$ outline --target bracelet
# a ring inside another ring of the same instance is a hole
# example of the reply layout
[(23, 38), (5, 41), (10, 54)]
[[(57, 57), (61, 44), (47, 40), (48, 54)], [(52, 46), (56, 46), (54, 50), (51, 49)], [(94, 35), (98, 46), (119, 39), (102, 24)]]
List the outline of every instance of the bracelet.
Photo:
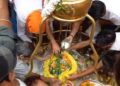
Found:
[(11, 21), (7, 19), (0, 19), (0, 21), (4, 21), (10, 23), (11, 25)]
[(73, 38), (74, 37), (71, 33), (69, 36), (71, 36)]

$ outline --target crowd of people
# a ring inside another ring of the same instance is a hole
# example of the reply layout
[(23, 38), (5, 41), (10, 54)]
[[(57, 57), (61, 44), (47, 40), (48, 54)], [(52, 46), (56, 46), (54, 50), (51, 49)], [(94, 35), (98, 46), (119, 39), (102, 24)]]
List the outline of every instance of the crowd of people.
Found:
[[(50, 2), (53, 6), (49, 9), (50, 4), (46, 5), (45, 6), (43, 0), (9, 0), (11, 1), (5, 0), (0, 0), (0, 86), (53, 86), (62, 86), (62, 82), (60, 80), (53, 78), (43, 77), (45, 76), (40, 75), (41, 70), (39, 65), (41, 65), (41, 64), (38, 60), (34, 60), (34, 68), (30, 76), (25, 76), (29, 73), (30, 69), (29, 60), (32, 53), (35, 47), (33, 44), (33, 39), (32, 41), (31, 36), (34, 36), (39, 34), (40, 23), (42, 22), (42, 18), (44, 17), (48, 17), (49, 18), (46, 19), (42, 28), (41, 33), (46, 33), (51, 45), (52, 50), (51, 48), (52, 53), (59, 54), (61, 50), (61, 48), (59, 44), (55, 39), (51, 29), (50, 24), (52, 21), (50, 17), (47, 16), (49, 16), (54, 10), (54, 5), (55, 5), (60, 1), (58, 0), (51, 0)], [(120, 57), (120, 37), (119, 39), (120, 34), (119, 30), (120, 20), (120, 13), (118, 9), (117, 4), (119, 5), (117, 0), (110, 0), (112, 1), (104, 0), (93, 0), (90, 8), (88, 12), (89, 15), (93, 17), (96, 23), (96, 33), (95, 33), (93, 41), (97, 51), (99, 53), (100, 57), (98, 64), (96, 68), (101, 70), (101, 67), (106, 74), (114, 76), (118, 86), (120, 86), (120, 75), (119, 71)], [(70, 34), (63, 40), (69, 40), (71, 43), (75, 37), (75, 36), (79, 30), (84, 32), (89, 35), (87, 36), (89, 37), (91, 27), (92, 28), (91, 24), (87, 18), (86, 18), (81, 22), (76, 22), (72, 24), (72, 28)], [(83, 72), (80, 72), (69, 77), (69, 80), (63, 85), (68, 86), (74, 86), (74, 85), (71, 81), (71, 80), (83, 77), (92, 73), (96, 71), (94, 67), (92, 67)], [(16, 34), (13, 30), (13, 25), (10, 20), (10, 11), (9, 4), (12, 4), (14, 9), (16, 13), (17, 25), (17, 32)], [(79, 50), (89, 45), (89, 39), (87, 40), (81, 41), (78, 43), (73, 45), (68, 48), (70, 50)], [(91, 57), (94, 53), (90, 53)], [(80, 26), (81, 24), (82, 28)]]

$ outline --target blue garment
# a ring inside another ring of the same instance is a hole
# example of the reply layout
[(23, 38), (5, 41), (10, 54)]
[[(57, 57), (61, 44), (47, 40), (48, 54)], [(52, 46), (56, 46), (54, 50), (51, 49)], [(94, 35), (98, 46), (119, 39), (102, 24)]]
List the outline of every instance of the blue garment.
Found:
[(16, 17), (16, 13), (14, 9), (14, 6), (11, 2), (10, 4), (10, 19), (13, 25), (13, 30), (16, 34), (17, 32), (17, 24)]

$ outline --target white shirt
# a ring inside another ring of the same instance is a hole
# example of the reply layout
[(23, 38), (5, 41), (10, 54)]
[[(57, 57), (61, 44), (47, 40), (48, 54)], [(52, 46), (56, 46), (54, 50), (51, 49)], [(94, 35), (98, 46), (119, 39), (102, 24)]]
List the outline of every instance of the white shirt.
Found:
[[(101, 30), (101, 26), (99, 22), (100, 21), (96, 21), (96, 25), (95, 28), (96, 28), (94, 36), (96, 36)], [(86, 33), (90, 35), (92, 29), (92, 25), (90, 25), (86, 31)]]
[(28, 35), (25, 35), (26, 30), (25, 29), (26, 20), (30, 13), (31, 13), (36, 10), (39, 10), (40, 9), (41, 11), (42, 7), (42, 0), (15, 0), (13, 1), (14, 3), (15, 8), (14, 6), (17, 16), (17, 33), (20, 38), (24, 41), (33, 42), (30, 40), (31, 39), (26, 36)]
[(14, 0), (9, 0), (10, 3), (14, 2), (12, 1)]
[[(95, 37), (101, 30), (101, 26), (99, 22), (100, 21), (96, 21), (95, 31), (94, 36)], [(92, 29), (92, 25), (90, 25), (86, 31), (86, 33), (90, 36), (91, 31)], [(93, 39), (93, 42), (95, 42), (95, 39)]]
[(26, 18), (30, 15), (29, 14), (36, 10), (39, 10), (40, 9), (41, 11), (42, 7), (42, 0), (14, 0), (15, 10), (17, 14), (18, 19), (24, 23), (26, 22)]
[(120, 1), (118, 0), (99, 0), (105, 3), (104, 4), (106, 5), (106, 12), (104, 16), (101, 18), (108, 20), (110, 20), (113, 24), (118, 25), (120, 25), (120, 3), (119, 5)]
[(120, 32), (116, 32), (116, 37), (115, 41), (110, 49), (111, 50), (115, 50), (120, 51)]
[[(111, 50), (113, 50), (120, 51), (120, 32), (116, 32), (115, 34), (116, 34), (115, 42), (113, 44), (110, 49)], [(101, 28), (99, 22), (97, 20), (96, 25), (96, 31), (94, 37), (98, 34), (101, 30)], [(87, 29), (86, 33), (90, 35), (90, 34), (92, 27), (91, 26)], [(94, 44), (96, 39), (95, 40), (95, 37), (93, 40)]]
[(19, 79), (17, 79), (20, 85), (21, 86), (27, 86), (24, 82)]

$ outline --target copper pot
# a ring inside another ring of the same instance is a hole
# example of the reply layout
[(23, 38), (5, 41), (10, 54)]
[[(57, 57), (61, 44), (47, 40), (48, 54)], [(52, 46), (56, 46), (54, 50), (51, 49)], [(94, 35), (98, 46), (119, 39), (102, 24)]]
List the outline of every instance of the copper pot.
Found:
[(53, 17), (58, 20), (63, 21), (73, 22), (76, 21), (83, 19), (86, 15), (87, 14), (92, 2), (92, 0), (63, 0), (61, 4), (63, 4), (61, 6), (57, 6), (55, 11), (53, 13)]

